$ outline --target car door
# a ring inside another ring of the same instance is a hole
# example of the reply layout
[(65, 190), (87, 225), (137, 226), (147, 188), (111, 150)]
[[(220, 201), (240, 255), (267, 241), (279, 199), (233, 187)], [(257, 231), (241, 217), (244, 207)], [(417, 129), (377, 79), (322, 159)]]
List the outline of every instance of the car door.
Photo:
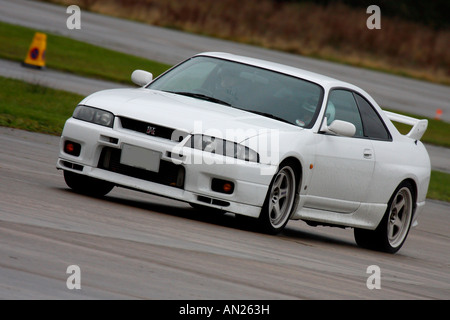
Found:
[(316, 156), (313, 166), (312, 177), (308, 189), (304, 207), (346, 213), (354, 212), (367, 197), (367, 191), (373, 175), (375, 164), (375, 156), (372, 141), (364, 137), (362, 121), (355, 99), (352, 92), (344, 89), (334, 89), (329, 93), (325, 115), (329, 126), (335, 119), (350, 122), (356, 126), (356, 134), (352, 137), (341, 136), (320, 132), (316, 133), (314, 137), (316, 152)]

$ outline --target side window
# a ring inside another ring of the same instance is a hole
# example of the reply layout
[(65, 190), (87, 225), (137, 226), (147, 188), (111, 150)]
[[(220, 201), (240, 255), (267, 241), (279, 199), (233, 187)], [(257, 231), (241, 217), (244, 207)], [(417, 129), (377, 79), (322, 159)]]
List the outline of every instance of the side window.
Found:
[(332, 121), (337, 120), (341, 120), (349, 122), (355, 125), (356, 129), (355, 137), (363, 137), (363, 128), (361, 118), (358, 107), (354, 98), (352, 92), (346, 90), (338, 89), (330, 92), (327, 104), (327, 108), (325, 114), (327, 118), (327, 124), (330, 125)]
[(355, 93), (355, 97), (358, 104), (363, 122), (364, 132), (364, 136), (369, 138), (383, 140), (391, 140), (391, 137), (383, 122), (377, 113), (373, 108), (368, 101), (359, 94)]

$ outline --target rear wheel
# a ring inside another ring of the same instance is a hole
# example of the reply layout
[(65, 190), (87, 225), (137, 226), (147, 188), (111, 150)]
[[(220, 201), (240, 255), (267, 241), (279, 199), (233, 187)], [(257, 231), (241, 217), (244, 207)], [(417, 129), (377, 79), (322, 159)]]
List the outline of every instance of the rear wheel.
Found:
[(108, 193), (114, 188), (114, 184), (104, 181), (93, 178), (68, 171), (64, 171), (64, 178), (66, 183), (70, 188), (79, 193), (93, 196), (98, 197), (104, 196)]
[(296, 191), (296, 175), (293, 167), (288, 164), (282, 164), (272, 181), (259, 218), (263, 231), (273, 234), (281, 232), (287, 223), (291, 215), (294, 206)]
[(411, 184), (407, 182), (403, 182), (396, 190), (390, 200), (385, 214), (377, 229), (373, 230), (355, 229), (354, 232), (355, 240), (359, 246), (391, 253), (395, 253), (401, 248), (405, 241), (409, 232), (414, 211), (414, 205), (413, 188)]

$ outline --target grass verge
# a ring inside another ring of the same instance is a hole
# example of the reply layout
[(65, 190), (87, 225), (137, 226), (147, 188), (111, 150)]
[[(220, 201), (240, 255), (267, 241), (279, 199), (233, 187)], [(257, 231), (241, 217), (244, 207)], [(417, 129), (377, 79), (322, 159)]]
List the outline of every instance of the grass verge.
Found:
[(32, 84), (16, 80), (0, 77), (0, 113), (0, 126), (3, 126), (56, 135), (60, 135), (65, 122), (71, 115), (76, 105), (82, 100), (83, 96), (34, 84)]
[[(169, 68), (169, 65), (126, 54), (103, 48), (68, 38), (47, 33), (46, 66), (50, 68), (90, 77), (125, 83), (131, 83), (130, 78), (131, 73), (136, 69), (143, 69), (152, 72), (155, 77)], [(28, 28), (0, 22), (0, 43), (9, 44), (0, 46), (0, 58), (8, 59), (18, 61), (24, 61), (27, 54), (35, 32), (39, 31)]]
[[(36, 132), (40, 132), (55, 135), (60, 135), (65, 122), (71, 115), (78, 102), (82, 100), (83, 96), (49, 88), (35, 84), (31, 84), (16, 80), (0, 77), (0, 102), (0, 126), (11, 127)], [(450, 202), (450, 174), (433, 171), (431, 176), (431, 180), (428, 194), (428, 198)]]
[(427, 198), (432, 199), (450, 202), (450, 174), (436, 171), (431, 171), (431, 178), (427, 196)]

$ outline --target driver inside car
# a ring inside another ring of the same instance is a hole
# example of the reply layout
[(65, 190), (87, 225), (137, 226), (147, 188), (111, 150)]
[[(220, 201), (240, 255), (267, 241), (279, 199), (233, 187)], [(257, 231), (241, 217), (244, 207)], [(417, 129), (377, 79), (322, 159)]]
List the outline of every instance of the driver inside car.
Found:
[(216, 99), (217, 98), (223, 100), (232, 104), (238, 100), (238, 91), (239, 73), (233, 69), (224, 67), (218, 72), (219, 80), (216, 84), (214, 95)]

